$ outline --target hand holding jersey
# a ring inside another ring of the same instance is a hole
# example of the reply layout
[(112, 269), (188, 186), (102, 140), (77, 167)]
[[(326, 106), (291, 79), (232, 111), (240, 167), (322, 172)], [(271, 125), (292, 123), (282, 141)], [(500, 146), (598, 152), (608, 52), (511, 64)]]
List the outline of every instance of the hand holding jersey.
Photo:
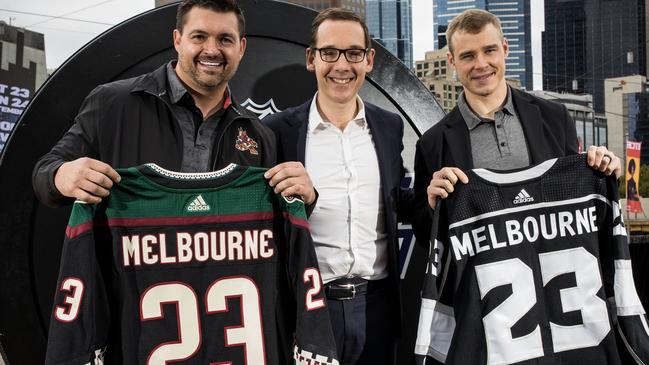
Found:
[[(465, 184), (468, 183), (468, 177), (462, 170), (456, 167), (445, 167), (435, 172), (427, 189), (429, 206), (434, 209), (438, 198), (445, 199), (455, 190), (454, 185), (459, 181)], [(608, 176), (612, 174), (618, 179), (621, 174), (621, 163), (619, 158), (612, 152), (603, 146), (590, 146), (587, 150), (587, 165), (594, 169), (602, 172)]]
[(77, 199), (92, 204), (96, 204), (100, 203), (102, 199), (108, 196), (113, 184), (120, 181), (120, 176), (112, 167), (101, 161), (86, 157), (82, 157), (75, 160), (63, 163), (58, 169), (54, 176), (54, 181), (56, 189), (64, 196)]
[(279, 164), (268, 170), (263, 176), (269, 180), (270, 186), (274, 188), (275, 193), (280, 194), (286, 197), (294, 195), (300, 196), (307, 206), (315, 202), (316, 194), (312, 182), (303, 164), (297, 161), (291, 161)]
[[(469, 171), (470, 183), (456, 186), (456, 192), (435, 211), (431, 246), (422, 298), (416, 353), (420, 364), (429, 356), (449, 364), (527, 364), (550, 363), (577, 364), (622, 364), (618, 349), (624, 345), (639, 364), (649, 362), (649, 330), (644, 310), (635, 290), (626, 233), (618, 201), (617, 184), (614, 178), (587, 167), (584, 154), (545, 161), (528, 169), (507, 173), (478, 169)], [(616, 341), (615, 332), (620, 332), (621, 342)], [(473, 351), (465, 351), (469, 343)]]

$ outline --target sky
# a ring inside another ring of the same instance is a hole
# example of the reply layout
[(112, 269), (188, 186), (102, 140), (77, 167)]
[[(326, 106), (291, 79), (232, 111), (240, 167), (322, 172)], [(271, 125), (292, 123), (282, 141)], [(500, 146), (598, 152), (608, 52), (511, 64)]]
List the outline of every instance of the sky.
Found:
[[(47, 67), (53, 69), (57, 67), (84, 45), (100, 34), (123, 21), (154, 7), (154, 0), (0, 0), (0, 20), (21, 27), (45, 34), (46, 58)], [(433, 49), (432, 10), (432, 0), (412, 0), (413, 26), (413, 59), (418, 60), (424, 59), (425, 52)], [(543, 0), (532, 0), (532, 45), (534, 60), (534, 79), (535, 89), (541, 88), (541, 45), (540, 36), (543, 24)]]

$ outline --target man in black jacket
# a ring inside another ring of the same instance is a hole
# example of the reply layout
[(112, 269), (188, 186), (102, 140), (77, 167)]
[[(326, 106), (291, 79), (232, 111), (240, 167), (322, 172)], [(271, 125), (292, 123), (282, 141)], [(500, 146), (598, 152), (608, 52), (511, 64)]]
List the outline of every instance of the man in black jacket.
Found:
[[(88, 95), (75, 119), (75, 123), (50, 152), (41, 158), (33, 170), (33, 184), (37, 196), (45, 205), (56, 206), (78, 199), (91, 203), (97, 203), (107, 196), (113, 183), (120, 180), (114, 168), (131, 166), (152, 162), (170, 170), (186, 172), (202, 172), (220, 169), (231, 163), (256, 166), (271, 167), (276, 163), (276, 142), (272, 132), (233, 100), (228, 89), (228, 82), (234, 75), (246, 49), (245, 21), (241, 10), (234, 0), (185, 0), (178, 7), (176, 28), (173, 33), (174, 46), (178, 54), (178, 61), (172, 61), (148, 74), (99, 86)], [(285, 195), (300, 194), (307, 204), (314, 202), (315, 194), (302, 164), (280, 164), (282, 185), (274, 189)]]
[[(509, 87), (505, 81), (505, 62), (509, 49), (497, 16), (482, 10), (472, 9), (464, 12), (451, 21), (446, 33), (449, 47), (448, 61), (453, 67), (464, 89), (456, 107), (438, 123), (421, 136), (417, 143), (415, 159), (415, 201), (417, 214), (413, 217), (413, 226), (418, 242), (428, 242), (431, 222), (430, 209), (434, 208), (438, 198), (445, 198), (454, 191), (454, 185), (459, 181), (465, 183), (469, 181), (463, 170), (475, 168), (489, 168), (499, 170), (520, 168), (539, 163), (547, 159), (578, 153), (577, 137), (574, 122), (563, 105), (541, 99)], [(587, 150), (589, 166), (608, 174), (620, 175), (620, 159), (602, 146), (590, 146)]]

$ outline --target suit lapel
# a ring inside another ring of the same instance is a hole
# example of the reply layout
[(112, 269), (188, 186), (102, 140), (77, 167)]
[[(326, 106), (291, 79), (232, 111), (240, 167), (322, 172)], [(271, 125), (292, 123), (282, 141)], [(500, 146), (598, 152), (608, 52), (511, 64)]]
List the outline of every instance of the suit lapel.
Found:
[(444, 158), (442, 153), (440, 155), (441, 161), (437, 161), (439, 167), (450, 167), (450, 164), (463, 170), (473, 169), (473, 161), (471, 151), (470, 136), (464, 120), (458, 108), (454, 108), (451, 113), (454, 113), (447, 123), (447, 128), (445, 131), (445, 143), (449, 143), (442, 148), (447, 148), (450, 154), (450, 158)]
[(388, 142), (387, 128), (384, 128), (383, 124), (384, 122), (374, 108), (366, 102), (365, 104), (366, 121), (370, 129), (372, 136), (377, 157), (381, 181), (381, 185), (383, 189), (384, 196), (386, 187), (391, 186), (392, 183), (389, 179), (389, 175), (387, 169), (389, 169), (389, 162), (386, 154), (392, 152), (387, 150), (390, 145)]
[(288, 118), (288, 123), (290, 126), (288, 129), (292, 136), (284, 143), (289, 145), (284, 147), (289, 149), (295, 153), (287, 153), (286, 156), (287, 160), (292, 161), (299, 161), (305, 164), (305, 152), (306, 138), (309, 120), (308, 119), (310, 107), (312, 100), (312, 98), (305, 103), (297, 107), (294, 112), (294, 115)]
[(548, 153), (550, 150), (547, 145), (544, 136), (542, 116), (538, 107), (530, 102), (521, 92), (512, 88), (512, 96), (515, 109), (522, 126), (530, 155), (530, 164), (536, 164), (546, 160), (551, 157)]

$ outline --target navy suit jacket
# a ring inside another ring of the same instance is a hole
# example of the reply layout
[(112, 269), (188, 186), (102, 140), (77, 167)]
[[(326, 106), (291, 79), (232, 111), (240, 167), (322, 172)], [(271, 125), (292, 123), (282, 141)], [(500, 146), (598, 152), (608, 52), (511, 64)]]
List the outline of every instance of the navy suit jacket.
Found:
[[(414, 202), (415, 214), (413, 218), (413, 229), (418, 243), (428, 245), (432, 220), (431, 210), (428, 204), (426, 190), (432, 178), (433, 173), (444, 167), (457, 167), (463, 170), (474, 169), (471, 148), (469, 130), (457, 106), (449, 114), (422, 135), (416, 145), (415, 165)], [(530, 94), (511, 88), (512, 101), (523, 129), (531, 165), (535, 165), (548, 159), (579, 153), (575, 125), (566, 108), (561, 104), (536, 97)]]
[[(412, 215), (409, 203), (412, 199), (412, 190), (401, 188), (401, 181), (405, 173), (401, 153), (403, 149), (403, 122), (400, 116), (365, 102), (365, 108), (366, 120), (369, 126), (376, 151), (379, 166), (383, 201), (385, 214), (385, 225), (388, 236), (389, 277), (392, 281), (395, 299), (399, 301), (399, 265), (397, 227), (398, 221), (409, 222)], [(295, 161), (305, 162), (305, 149), (308, 124), (308, 119), (312, 98), (304, 104), (264, 118), (263, 122), (275, 132), (277, 138), (278, 162)]]

